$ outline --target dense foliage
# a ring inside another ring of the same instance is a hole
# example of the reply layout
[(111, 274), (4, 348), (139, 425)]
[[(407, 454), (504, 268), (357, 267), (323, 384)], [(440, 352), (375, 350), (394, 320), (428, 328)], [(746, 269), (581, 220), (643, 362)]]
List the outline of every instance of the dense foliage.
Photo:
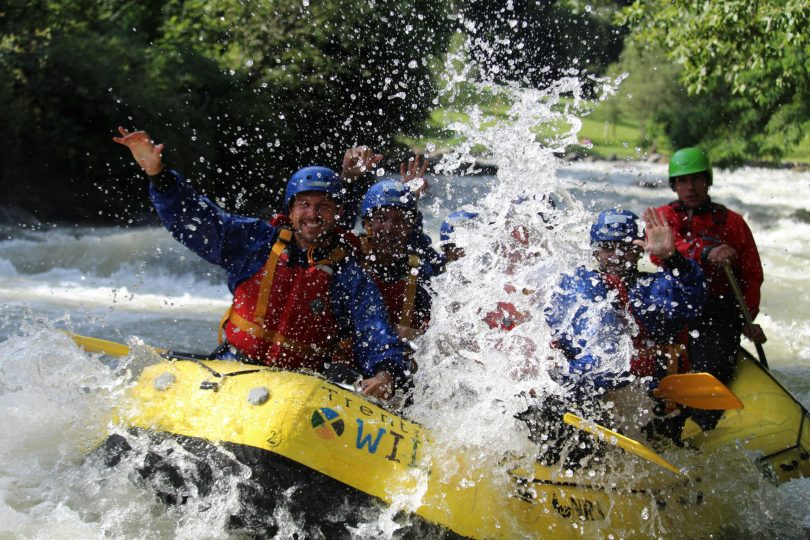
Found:
[(810, 22), (810, 4), (804, 0), (765, 1), (751, 0), (729, 0), (721, 2), (691, 2), (683, 0), (638, 0), (625, 11), (624, 22), (633, 26), (633, 39), (639, 44), (663, 50), (669, 59), (682, 67), (679, 78), (692, 97), (681, 121), (671, 121), (666, 128), (675, 145), (699, 144), (713, 149), (712, 156), (727, 163), (753, 156), (779, 159), (786, 150), (801, 140), (810, 124), (810, 34), (806, 30)]
[(777, 159), (804, 137), (810, 124), (810, 32), (810, 5), (805, 1), (764, 2), (752, 0), (695, 3), (681, 0), (554, 0), (547, 1), (419, 0), (6, 0), (0, 8), (0, 120), (5, 130), (0, 152), (1, 204), (21, 206), (48, 220), (129, 221), (147, 210), (145, 184), (124, 149), (110, 142), (116, 126), (144, 129), (167, 146), (166, 157), (207, 192), (237, 210), (252, 214), (277, 206), (279, 191), (292, 170), (314, 162), (338, 168), (345, 147), (362, 142), (383, 150), (394, 163), (405, 155), (392, 149), (393, 135), (423, 130), (425, 118), (437, 104), (461, 111), (467, 101), (486, 99), (472, 91), (451, 96), (462, 104), (435, 100), (441, 76), (437, 68), (450, 43), (470, 46), (465, 55), (489, 81), (543, 87), (564, 75), (599, 76), (622, 54), (612, 73), (630, 73), (610, 113), (640, 118), (645, 129), (640, 141), (626, 141), (643, 147), (703, 145), (717, 163), (728, 164), (750, 157)]
[(582, 76), (602, 74), (608, 65), (616, 60), (623, 47), (625, 29), (613, 23), (618, 10), (628, 2), (622, 1), (599, 0), (588, 2), (569, 0), (539, 2), (532, 0), (515, 0), (494, 3), (487, 0), (467, 0), (460, 5), (465, 30), (473, 36), (471, 56), (479, 65), (487, 67), (498, 75), (497, 79), (538, 87), (547, 86), (562, 77), (574, 73)]
[(5, 203), (23, 206), (51, 219), (128, 220), (145, 207), (145, 186), (124, 150), (110, 141), (117, 125), (148, 130), (155, 139), (167, 143), (166, 158), (213, 195), (229, 199), (230, 206), (252, 213), (276, 203), (278, 190), (294, 168), (315, 162), (338, 168), (345, 147), (358, 142), (388, 147), (393, 133), (413, 131), (429, 111), (434, 94), (430, 62), (444, 51), (452, 28), (445, 3), (437, 0), (310, 0), (166, 0), (110, 1), (88, 0), (7, 0), (0, 10), (0, 117), (6, 138), (0, 148), (0, 167)]

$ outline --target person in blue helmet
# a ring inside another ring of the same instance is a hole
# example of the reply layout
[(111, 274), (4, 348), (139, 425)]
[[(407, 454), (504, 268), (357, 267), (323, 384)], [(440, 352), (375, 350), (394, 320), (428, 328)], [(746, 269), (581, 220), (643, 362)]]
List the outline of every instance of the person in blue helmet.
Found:
[(208, 199), (196, 193), (178, 172), (164, 167), (161, 155), (163, 144), (155, 145), (145, 131), (131, 132), (119, 127), (120, 136), (113, 141), (128, 147), (136, 161), (149, 177), (151, 200), (164, 225), (175, 238), (204, 259), (225, 269), (234, 299), (222, 322), (226, 343), (218, 349), (220, 357), (240, 359), (286, 369), (307, 369), (321, 373), (330, 362), (350, 358), (362, 373), (361, 391), (368, 396), (390, 398), (396, 387), (406, 387), (410, 375), (403, 346), (390, 324), (378, 289), (357, 263), (348, 237), (337, 233), (342, 187), (340, 178), (326, 167), (307, 167), (296, 172), (288, 181), (285, 194), (287, 219), (272, 224), (260, 219), (229, 214)]
[[(705, 303), (706, 289), (703, 272), (696, 263), (683, 257), (676, 249), (673, 234), (667, 222), (651, 208), (642, 213), (646, 226), (646, 239), (642, 239), (636, 214), (623, 210), (610, 210), (600, 213), (590, 230), (590, 240), (598, 268), (594, 270), (579, 266), (573, 274), (563, 276), (545, 311), (546, 321), (551, 329), (555, 347), (561, 350), (568, 361), (568, 369), (563, 378), (600, 393), (622, 386), (630, 375), (657, 380), (666, 375), (688, 370), (688, 360), (684, 354), (686, 337), (684, 332), (687, 322), (699, 316)], [(654, 273), (641, 272), (637, 266), (644, 251), (662, 261), (662, 270)], [(633, 354), (627, 369), (614, 359), (627, 335), (631, 337)]]
[[(358, 214), (362, 214), (362, 201), (365, 194), (377, 181), (377, 176), (371, 173), (384, 156), (375, 153), (368, 146), (357, 146), (346, 151), (341, 176), (345, 187), (344, 210), (339, 224), (347, 230), (353, 229), (357, 221)], [(416, 207), (414, 223), (407, 241), (407, 251), (419, 257), (422, 275), (426, 279), (437, 275), (443, 271), (445, 259), (433, 249), (431, 236), (424, 232), (422, 214)], [(410, 191), (414, 201), (418, 201), (428, 190), (429, 186), (425, 176), (428, 166), (427, 160), (423, 161), (419, 154), (400, 164), (401, 181)]]
[(460, 223), (476, 218), (479, 214), (463, 210), (458, 210), (448, 215), (441, 225), (440, 230), (440, 245), (446, 262), (453, 262), (465, 256), (463, 248), (458, 247), (452, 237), (455, 232), (455, 227)]
[[(697, 264), (684, 258), (676, 249), (672, 232), (665, 220), (650, 208), (642, 214), (646, 225), (646, 239), (642, 239), (637, 216), (631, 212), (613, 209), (600, 213), (590, 230), (590, 240), (597, 266), (594, 270), (581, 266), (572, 274), (563, 276), (545, 309), (545, 316), (554, 340), (552, 346), (562, 351), (567, 363), (553, 376), (569, 390), (565, 397), (551, 397), (521, 416), (527, 423), (533, 440), (541, 442), (543, 437), (564, 441), (576, 434), (558, 421), (565, 411), (575, 411), (584, 416), (615, 427), (635, 425), (638, 411), (630, 411), (630, 419), (603, 405), (601, 397), (608, 392), (614, 391), (636, 379), (649, 389), (666, 374), (688, 370), (688, 361), (683, 353), (685, 323), (698, 316), (705, 301), (705, 281), (701, 270)], [(686, 417), (680, 410), (670, 412), (664, 403), (653, 403), (653, 418), (641, 413), (638, 425), (654, 440), (680, 442), (680, 432)], [(579, 440), (566, 459), (567, 466), (578, 466), (579, 460), (593, 453), (592, 441)], [(665, 263), (658, 273), (639, 272), (638, 264), (644, 251), (662, 259)], [(562, 456), (557, 444), (544, 444), (541, 461), (551, 464)], [(622, 351), (626, 348), (633, 351), (628, 367)], [(640, 390), (635, 386), (628, 386), (633, 394)]]
[(390, 320), (396, 325), (398, 336), (410, 341), (423, 333), (427, 327), (430, 316), (431, 299), (426, 288), (430, 272), (411, 242), (417, 223), (417, 208), (416, 197), (408, 186), (396, 179), (384, 179), (371, 186), (363, 198), (361, 205), (361, 215), (364, 234), (360, 237), (362, 249), (361, 265), (368, 272), (381, 292), (387, 308)]

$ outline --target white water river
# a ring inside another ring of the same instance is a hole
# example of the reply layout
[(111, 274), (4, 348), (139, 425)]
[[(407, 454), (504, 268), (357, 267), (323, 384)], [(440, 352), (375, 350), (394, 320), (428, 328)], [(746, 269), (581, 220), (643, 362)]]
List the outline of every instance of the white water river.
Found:
[[(208, 507), (165, 508), (124, 478), (82, 461), (105, 430), (108, 410), (128, 383), (128, 375), (77, 349), (54, 328), (125, 342), (135, 339), (172, 349), (205, 352), (216, 346), (215, 327), (230, 298), (222, 274), (179, 246), (162, 228), (106, 228), (60, 227), (35, 230), (3, 225), (0, 246), (0, 412), (3, 434), (0, 438), (0, 538), (91, 537), (222, 537), (230, 535), (214, 511), (236, 503), (227, 499), (210, 502)], [(777, 377), (807, 406), (810, 399), (810, 173), (748, 168), (735, 171), (716, 171), (712, 198), (743, 214), (754, 233), (762, 258), (766, 277), (759, 320), (769, 338), (764, 350)], [(554, 182), (584, 205), (578, 220), (559, 231), (567, 248), (551, 268), (555, 273), (588, 261), (587, 226), (598, 211), (617, 204), (640, 213), (644, 207), (663, 204), (671, 199), (663, 165), (616, 163), (581, 163), (559, 166)], [(810, 532), (810, 479), (783, 484), (776, 492), (778, 500), (760, 500), (754, 507), (764, 512), (741, 526), (751, 536), (806, 537)], [(427, 228), (436, 239), (442, 217), (464, 204), (482, 200), (495, 180), (485, 177), (431, 178), (433, 197), (423, 205)], [(468, 301), (486, 308), (494, 293), (483, 284), (465, 293)], [(388, 532), (383, 522), (369, 532), (354, 531), (360, 538)], [(116, 367), (137, 370), (143, 360), (135, 358)], [(766, 510), (771, 503), (787, 509), (769, 517)], [(281, 517), (291, 533), (296, 530), (295, 519)], [(487, 441), (486, 432), (475, 436)]]

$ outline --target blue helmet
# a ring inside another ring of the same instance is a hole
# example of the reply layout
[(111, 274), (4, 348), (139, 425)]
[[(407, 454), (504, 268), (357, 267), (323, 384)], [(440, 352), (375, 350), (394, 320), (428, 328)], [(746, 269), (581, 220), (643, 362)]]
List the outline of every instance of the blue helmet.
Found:
[(600, 213), (597, 219), (590, 228), (590, 239), (591, 245), (597, 244), (601, 242), (628, 242), (640, 238), (639, 233), (638, 216), (630, 211), (612, 209)]
[(452, 213), (445, 219), (440, 228), (440, 242), (447, 243), (451, 241), (451, 237), (455, 229), (454, 224), (464, 221), (476, 218), (479, 214), (461, 210), (463, 211), (457, 211)]
[(363, 198), (361, 205), (361, 215), (364, 219), (372, 210), (379, 208), (389, 206), (397, 207), (415, 214), (416, 208), (416, 200), (408, 187), (400, 181), (392, 179), (383, 179), (370, 187)]
[(329, 168), (317, 166), (310, 166), (301, 169), (294, 173), (287, 183), (284, 202), (287, 209), (289, 209), (291, 201), (297, 194), (308, 191), (323, 192), (328, 194), (333, 198), (340, 201), (341, 197), (342, 187), (339, 176)]

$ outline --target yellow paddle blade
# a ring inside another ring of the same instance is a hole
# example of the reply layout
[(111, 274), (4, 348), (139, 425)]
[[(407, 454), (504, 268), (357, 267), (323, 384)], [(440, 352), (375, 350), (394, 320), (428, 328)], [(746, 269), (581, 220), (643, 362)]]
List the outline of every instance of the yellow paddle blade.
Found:
[[(127, 356), (131, 351), (130, 347), (123, 344), (103, 339), (64, 332), (79, 346), (88, 352), (101, 353), (114, 357)], [(209, 355), (190, 353), (169, 351), (165, 349), (147, 346), (147, 349), (167, 359), (200, 360), (206, 360), (211, 359)]]
[(130, 353), (130, 348), (123, 344), (115, 342), (92, 337), (84, 336), (71, 333), (67, 333), (73, 340), (76, 344), (88, 352), (101, 353), (111, 356), (126, 356)]
[(662, 379), (657, 388), (653, 391), (653, 395), (658, 398), (676, 402), (693, 408), (710, 410), (743, 409), (744, 405), (731, 390), (710, 373), (688, 373), (667, 376)]
[(676, 474), (681, 474), (680, 470), (651, 449), (639, 442), (624, 436), (616, 432), (592, 422), (583, 419), (567, 411), (563, 416), (564, 422), (582, 431), (589, 433), (617, 446), (630, 453), (640, 457), (658, 465)]

